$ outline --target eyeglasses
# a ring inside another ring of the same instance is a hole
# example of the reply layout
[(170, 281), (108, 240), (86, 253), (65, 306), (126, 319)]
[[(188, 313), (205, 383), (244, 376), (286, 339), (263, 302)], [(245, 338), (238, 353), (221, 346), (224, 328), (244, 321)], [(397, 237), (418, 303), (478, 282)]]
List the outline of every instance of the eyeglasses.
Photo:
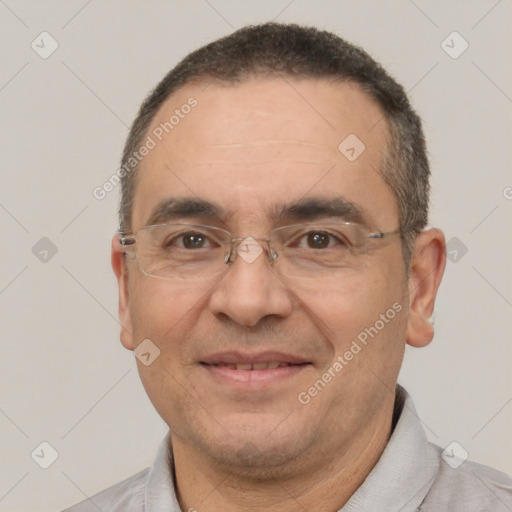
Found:
[(238, 255), (247, 263), (253, 263), (264, 253), (268, 264), (285, 277), (298, 278), (323, 277), (334, 277), (346, 268), (354, 267), (361, 256), (368, 253), (373, 242), (401, 233), (400, 229), (388, 232), (372, 232), (363, 225), (349, 222), (327, 222), (289, 225), (272, 230), (267, 238), (235, 238), (230, 232), (217, 227), (185, 223), (152, 225), (144, 227), (132, 234), (120, 233), (119, 241), (128, 259), (136, 259), (141, 272), (149, 276), (178, 280), (204, 280), (227, 271)]

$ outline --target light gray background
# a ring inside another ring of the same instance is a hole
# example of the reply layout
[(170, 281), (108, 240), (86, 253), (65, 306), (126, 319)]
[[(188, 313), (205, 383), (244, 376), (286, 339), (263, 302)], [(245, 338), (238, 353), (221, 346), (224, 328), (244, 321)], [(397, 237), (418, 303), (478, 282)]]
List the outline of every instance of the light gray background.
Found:
[[(0, 82), (2, 185), (0, 190), (1, 254), (0, 295), (2, 335), (0, 423), (2, 446), (0, 477), (0, 511), (58, 511), (150, 465), (166, 428), (149, 403), (138, 378), (132, 353), (123, 349), (118, 341), (117, 292), (109, 261), (110, 236), (116, 229), (117, 189), (100, 202), (91, 193), (115, 172), (127, 130), (144, 96), (182, 56), (191, 50), (246, 24), (273, 20), (311, 24), (331, 30), (364, 47), (406, 86), (425, 123), (433, 171), (432, 224), (444, 228), (448, 240), (456, 236), (467, 248), (467, 253), (447, 266), (436, 309), (434, 342), (426, 349), (408, 349), (400, 380), (412, 395), (431, 440), (444, 447), (456, 439), (474, 459), (512, 474), (512, 359), (511, 338), (512, 188), (510, 165), (511, 115), (511, 0), (447, 1), (267, 1), (237, 2), (232, 0), (156, 1), (34, 1), (0, 0), (2, 60)], [(44, 440), (58, 450), (59, 458), (45, 471), (29, 455)], [(44, 30), (60, 44), (56, 52), (44, 61), (29, 45)], [(470, 44), (466, 52), (454, 60), (441, 47), (442, 41), (455, 30)], [(33, 255), (32, 246), (47, 236), (59, 250), (46, 264)]]

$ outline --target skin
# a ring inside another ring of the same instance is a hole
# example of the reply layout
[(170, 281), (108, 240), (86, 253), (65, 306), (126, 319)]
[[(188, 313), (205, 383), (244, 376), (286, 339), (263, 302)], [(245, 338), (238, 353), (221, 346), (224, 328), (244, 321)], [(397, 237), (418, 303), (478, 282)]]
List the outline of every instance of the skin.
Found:
[[(395, 386), (406, 343), (419, 347), (428, 344), (434, 335), (429, 321), (446, 260), (443, 232), (433, 229), (418, 235), (408, 276), (402, 256), (399, 236), (376, 242), (335, 280), (291, 280), (284, 277), (262, 257), (249, 264), (238, 256), (224, 275), (201, 282), (174, 281), (145, 276), (134, 261), (124, 259), (116, 236), (112, 243), (112, 264), (119, 283), (119, 313), (122, 325), (121, 342), (131, 351), (147, 338), (160, 348), (160, 356), (148, 367), (138, 362), (140, 377), (151, 401), (170, 428), (179, 501), (182, 510), (214, 511), (283, 510), (336, 511), (348, 501), (379, 459), (391, 432)], [(372, 231), (390, 231), (399, 228), (397, 201), (379, 173), (388, 133), (380, 108), (356, 84), (311, 80), (255, 78), (240, 84), (187, 84), (171, 96), (156, 115), (148, 134), (193, 95), (198, 101), (197, 107), (142, 160), (135, 196), (132, 223), (133, 232), (146, 225), (155, 205), (169, 197), (194, 197), (214, 202), (226, 211), (214, 219), (198, 216), (185, 221), (217, 225), (238, 236), (266, 237), (276, 221), (270, 214), (272, 206), (310, 197), (329, 199), (340, 196), (360, 206)], [(274, 349), (310, 362), (295, 374), (263, 386), (238, 385), (216, 378), (199, 363), (216, 352), (226, 350), (256, 353)], [(297, 400), (298, 393), (308, 390), (350, 347), (352, 341), (397, 302), (403, 309), (305, 406)], [(348, 134), (356, 134), (367, 148), (353, 163), (337, 150), (339, 144)]]

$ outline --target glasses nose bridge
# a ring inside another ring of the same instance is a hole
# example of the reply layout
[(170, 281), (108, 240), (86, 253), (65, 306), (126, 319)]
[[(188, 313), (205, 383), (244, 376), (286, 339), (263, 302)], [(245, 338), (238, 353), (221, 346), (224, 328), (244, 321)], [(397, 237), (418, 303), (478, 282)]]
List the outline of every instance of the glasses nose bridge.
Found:
[(226, 254), (224, 259), (224, 263), (234, 263), (237, 255), (247, 263), (251, 263), (259, 257), (261, 253), (265, 253), (269, 265), (273, 264), (279, 255), (272, 246), (269, 238), (246, 236), (248, 237), (236, 237), (231, 239), (229, 249)]

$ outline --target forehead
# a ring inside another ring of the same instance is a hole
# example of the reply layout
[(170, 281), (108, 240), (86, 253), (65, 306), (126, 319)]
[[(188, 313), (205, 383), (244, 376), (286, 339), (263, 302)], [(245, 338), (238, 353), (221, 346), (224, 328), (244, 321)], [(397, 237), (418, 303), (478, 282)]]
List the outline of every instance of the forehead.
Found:
[(173, 94), (157, 112), (146, 134), (151, 139), (153, 147), (140, 164), (133, 214), (134, 227), (145, 224), (155, 206), (170, 196), (196, 196), (221, 205), (232, 215), (256, 216), (272, 210), (272, 204), (297, 201), (309, 194), (329, 198), (345, 196), (354, 203), (366, 200), (368, 209), (385, 211), (391, 222), (396, 215), (396, 206), (393, 196), (380, 175), (387, 139), (387, 123), (379, 106), (355, 83), (281, 77), (277, 78), (257, 78), (235, 84), (217, 82), (188, 84)]

